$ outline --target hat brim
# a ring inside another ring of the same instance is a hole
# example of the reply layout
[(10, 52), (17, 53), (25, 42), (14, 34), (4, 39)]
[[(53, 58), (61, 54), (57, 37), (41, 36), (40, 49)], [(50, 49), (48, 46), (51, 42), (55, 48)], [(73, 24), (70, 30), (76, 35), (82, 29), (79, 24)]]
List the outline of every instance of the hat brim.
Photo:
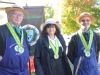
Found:
[[(40, 30), (42, 31), (46, 25), (45, 23), (44, 23), (40, 25)], [(61, 28), (61, 24), (56, 24), (56, 25), (60, 30)]]
[(28, 14), (28, 12), (22, 9), (16, 8), (6, 8), (5, 12), (8, 14), (10, 11), (19, 10), (23, 12), (26, 17)]
[(92, 23), (93, 21), (94, 23), (94, 17), (91, 15), (81, 15), (83, 16), (78, 16), (76, 19), (76, 21), (79, 25), (80, 23), (80, 19), (83, 17), (90, 17)]

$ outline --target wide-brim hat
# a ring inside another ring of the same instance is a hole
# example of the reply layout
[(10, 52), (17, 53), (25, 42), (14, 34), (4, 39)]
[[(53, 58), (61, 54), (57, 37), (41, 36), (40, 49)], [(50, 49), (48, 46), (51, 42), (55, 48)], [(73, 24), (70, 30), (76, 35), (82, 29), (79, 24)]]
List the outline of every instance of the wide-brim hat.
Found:
[(91, 20), (91, 22), (94, 22), (94, 18), (91, 14), (87, 12), (85, 12), (81, 13), (76, 19), (76, 22), (79, 24), (81, 18), (84, 17), (89, 17)]
[(46, 25), (51, 24), (55, 24), (60, 30), (61, 28), (61, 24), (57, 21), (53, 20), (55, 19), (50, 18), (46, 20), (45, 23), (41, 24), (40, 29), (42, 31)]
[(26, 17), (28, 14), (29, 13), (25, 10), (24, 9), (22, 6), (15, 4), (11, 7), (9, 7), (5, 9), (5, 11), (7, 14), (12, 11), (17, 10), (19, 10), (23, 12)]

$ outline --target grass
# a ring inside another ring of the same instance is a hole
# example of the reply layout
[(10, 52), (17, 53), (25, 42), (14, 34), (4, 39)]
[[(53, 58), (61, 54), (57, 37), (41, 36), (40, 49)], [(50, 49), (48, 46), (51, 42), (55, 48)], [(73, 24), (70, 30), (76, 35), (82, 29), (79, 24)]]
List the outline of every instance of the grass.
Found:
[(35, 75), (35, 73), (30, 73), (32, 74), (28, 74), (31, 75)]

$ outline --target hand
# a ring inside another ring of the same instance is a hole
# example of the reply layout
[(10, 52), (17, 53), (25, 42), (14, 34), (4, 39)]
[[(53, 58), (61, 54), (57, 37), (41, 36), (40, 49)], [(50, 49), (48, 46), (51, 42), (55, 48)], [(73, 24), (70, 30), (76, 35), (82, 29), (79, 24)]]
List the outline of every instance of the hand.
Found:
[(0, 56), (0, 62), (2, 60), (2, 56)]

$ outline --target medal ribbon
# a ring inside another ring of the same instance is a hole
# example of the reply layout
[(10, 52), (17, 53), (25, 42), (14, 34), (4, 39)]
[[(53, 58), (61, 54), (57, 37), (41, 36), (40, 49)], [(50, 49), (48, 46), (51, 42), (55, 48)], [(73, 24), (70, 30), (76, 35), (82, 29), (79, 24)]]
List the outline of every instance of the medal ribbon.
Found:
[(93, 32), (94, 31), (90, 30), (89, 40), (89, 43), (87, 44), (85, 39), (83, 35), (81, 30), (79, 30), (78, 33), (83, 45), (84, 45), (85, 48), (87, 52), (90, 52), (91, 45), (92, 45), (93, 36)]
[(56, 48), (53, 44), (52, 41), (49, 41), (49, 44), (52, 49), (54, 53), (54, 54), (58, 54), (59, 50), (59, 46), (58, 41), (57, 39), (55, 43), (56, 44)]
[(24, 34), (23, 33), (23, 29), (22, 31), (21, 38), (21, 42), (20, 40), (14, 29), (10, 24), (9, 21), (6, 25), (8, 28), (10, 32), (15, 40), (19, 47), (22, 47), (23, 43)]

